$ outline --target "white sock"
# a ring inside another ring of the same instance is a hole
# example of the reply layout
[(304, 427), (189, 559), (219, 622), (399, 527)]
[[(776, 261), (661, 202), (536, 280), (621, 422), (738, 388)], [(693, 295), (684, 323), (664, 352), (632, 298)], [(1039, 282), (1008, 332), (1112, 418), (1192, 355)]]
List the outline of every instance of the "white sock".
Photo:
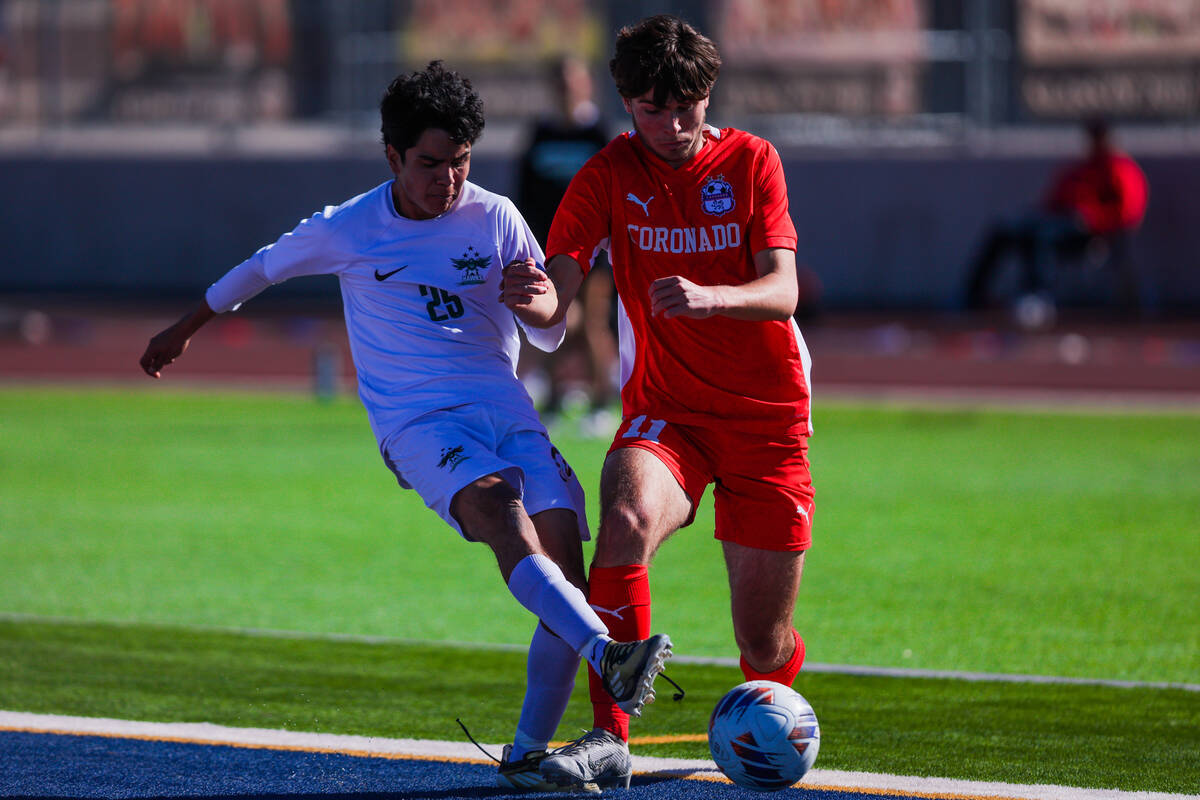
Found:
[(602, 673), (600, 663), (604, 650), (608, 643), (614, 641), (611, 637), (606, 634), (598, 634), (588, 641), (581, 652), (581, 656), (595, 669), (597, 673)]
[[(548, 748), (550, 737), (545, 738), (526, 735), (519, 727), (516, 732), (509, 756), (509, 762), (515, 762), (525, 757), (528, 753)], [(530, 699), (527, 694), (526, 700)]]
[(527, 662), (527, 683), (523, 704), (510, 758), (514, 761), (524, 757), (528, 752), (546, 749), (567, 707), (581, 659), (563, 640), (550, 633), (543, 625), (538, 624), (529, 647)]
[(515, 598), (553, 632), (570, 646), (575, 653), (584, 654), (584, 648), (599, 634), (607, 634), (607, 628), (590, 606), (582, 591), (568, 581), (554, 562), (544, 555), (534, 554), (521, 559), (509, 576), (508, 587)]

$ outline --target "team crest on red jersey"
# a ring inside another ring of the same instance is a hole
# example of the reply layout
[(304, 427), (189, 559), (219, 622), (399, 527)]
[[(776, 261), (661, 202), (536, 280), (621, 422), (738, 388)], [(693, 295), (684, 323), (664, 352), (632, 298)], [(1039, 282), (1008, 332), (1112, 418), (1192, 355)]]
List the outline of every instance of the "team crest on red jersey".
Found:
[(735, 200), (732, 186), (725, 179), (723, 174), (708, 178), (701, 188), (702, 206), (703, 210), (710, 215), (721, 216), (732, 210), (735, 205)]

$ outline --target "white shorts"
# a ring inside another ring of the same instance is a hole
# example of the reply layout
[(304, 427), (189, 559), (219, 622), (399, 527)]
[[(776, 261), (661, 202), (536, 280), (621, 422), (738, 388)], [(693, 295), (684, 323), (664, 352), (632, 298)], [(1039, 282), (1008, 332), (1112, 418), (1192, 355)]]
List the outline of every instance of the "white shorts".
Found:
[(574, 511), (578, 521), (581, 540), (589, 540), (584, 492), (573, 470), (552, 443), (543, 427), (532, 428), (528, 419), (502, 419), (496, 408), (481, 404), (467, 404), (424, 414), (386, 438), (381, 446), (382, 456), (402, 487), (414, 489), (429, 507), (465, 538), (469, 539), (450, 512), (450, 505), (457, 492), (480, 478), (497, 473), (517, 490), (529, 516), (558, 507)]

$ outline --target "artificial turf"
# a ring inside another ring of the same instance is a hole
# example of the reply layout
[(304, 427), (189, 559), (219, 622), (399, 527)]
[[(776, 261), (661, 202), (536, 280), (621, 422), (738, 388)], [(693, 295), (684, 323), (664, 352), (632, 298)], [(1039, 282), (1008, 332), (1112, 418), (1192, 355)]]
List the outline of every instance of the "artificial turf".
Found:
[[(515, 722), (523, 675), (520, 654), (490, 651), (482, 663), (461, 648), (250, 637), (199, 630), (203, 626), (376, 636), (391, 639), (523, 644), (534, 620), (510, 599), (485, 548), (462, 542), (382, 467), (361, 408), (346, 398), (323, 404), (298, 395), (141, 391), (0, 388), (0, 615), (0, 708), (401, 736), (458, 737), (454, 716), (467, 716), (479, 736), (501, 742)], [(811, 457), (817, 492), (815, 546), (809, 554), (796, 617), (812, 662), (1194, 683), (1200, 665), (1200, 415), (900, 408), (818, 403)], [(815, 705), (824, 727), (820, 766), (985, 779), (1195, 792), (1200, 741), (1197, 693), (1177, 690), (854, 677), (811, 673), (796, 684)], [(656, 630), (669, 632), (680, 655), (734, 657), (724, 572), (707, 499), (693, 524), (663, 547), (652, 571)], [(640, 725), (643, 733), (699, 733), (716, 698), (739, 679), (731, 668), (679, 665), (671, 671), (690, 691), (684, 704), (661, 702)], [(594, 498), (606, 441), (581, 439), (559, 426), (554, 438)], [(646, 747), (647, 754), (705, 755), (702, 742)], [(566, 736), (587, 725), (585, 701), (577, 697), (562, 730)]]
[[(464, 740), (455, 719), (462, 718), (482, 742), (506, 742), (515, 726), (523, 687), (523, 653), (467, 647), (284, 637), (147, 625), (121, 625), (0, 619), (0, 709), (169, 722), (211, 722), (225, 725), (389, 737)], [(1130, 790), (1193, 792), (1200, 783), (1200, 693), (1180, 690), (852, 676), (803, 673), (795, 686), (813, 703), (821, 724), (821, 768)], [(707, 759), (703, 734), (715, 701), (742, 678), (734, 667), (675, 664), (668, 671), (688, 691), (684, 700), (674, 703), (664, 685), (659, 698), (632, 727), (634, 753)], [(567, 739), (591, 724), (582, 678), (558, 734)], [(637, 745), (637, 737), (682, 735), (685, 741)]]
[[(487, 549), (464, 543), (410, 492), (400, 490), (380, 460), (361, 408), (349, 398), (323, 405), (303, 396), (127, 391), (7, 390), (0, 396), (0, 611), (63, 617), (363, 634), (395, 638), (526, 643), (533, 621), (509, 598)], [(887, 408), (818, 404), (811, 454), (817, 497), (814, 537), (795, 618), (813, 660), (819, 662), (1156, 681), (1195, 681), (1200, 666), (1200, 433), (1200, 415), (1055, 413)], [(712, 533), (711, 495), (692, 524), (661, 549), (652, 572), (656, 628), (671, 633), (681, 654), (733, 656), (724, 565)], [(590, 492), (594, 525), (596, 488), (606, 441), (576, 438), (564, 429), (554, 435)]]

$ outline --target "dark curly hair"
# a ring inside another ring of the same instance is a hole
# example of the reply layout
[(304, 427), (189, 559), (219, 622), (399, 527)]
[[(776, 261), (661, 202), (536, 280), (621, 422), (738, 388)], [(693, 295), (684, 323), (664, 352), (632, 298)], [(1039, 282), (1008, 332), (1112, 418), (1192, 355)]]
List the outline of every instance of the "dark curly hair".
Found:
[(444, 69), (441, 60), (434, 60), (423, 70), (396, 77), (387, 88), (380, 103), (382, 142), (396, 148), (402, 159), (406, 150), (414, 145), (426, 129), (434, 128), (446, 131), (455, 143), (472, 145), (481, 134), (485, 123), (482, 100), (469, 81), (458, 73)]
[(636, 98), (653, 89), (653, 102), (662, 107), (670, 96), (682, 101), (696, 102), (708, 96), (716, 80), (722, 61), (715, 44), (682, 19), (669, 15), (658, 15), (643, 20), (635, 25), (622, 28), (617, 35), (614, 58), (610, 61), (610, 70), (621, 97)]

